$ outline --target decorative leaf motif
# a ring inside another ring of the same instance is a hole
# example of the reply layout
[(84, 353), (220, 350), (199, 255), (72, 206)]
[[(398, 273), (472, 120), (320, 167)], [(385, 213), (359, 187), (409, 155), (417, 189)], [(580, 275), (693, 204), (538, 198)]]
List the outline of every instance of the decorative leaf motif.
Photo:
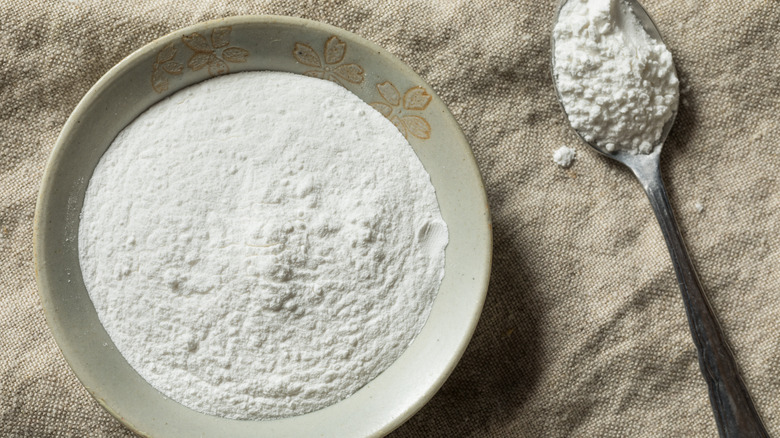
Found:
[(175, 57), (176, 53), (176, 49), (172, 43), (170, 43), (161, 50), (158, 54), (156, 58), (157, 63), (161, 64), (171, 60)]
[(394, 106), (398, 106), (400, 103), (400, 94), (396, 87), (388, 81), (376, 85), (376, 87), (382, 97), (389, 103)]
[(152, 66), (151, 84), (154, 91), (158, 93), (162, 93), (168, 89), (169, 84), (165, 74), (176, 75), (181, 74), (183, 68), (181, 64), (174, 60), (178, 49), (171, 43), (162, 48), (155, 57), (155, 61)]
[(169, 74), (173, 75), (177, 75), (182, 73), (183, 69), (183, 65), (178, 62), (174, 61), (169, 61), (162, 65), (162, 69)]
[[(209, 75), (216, 76), (230, 72), (228, 62), (239, 63), (246, 62), (251, 52), (239, 47), (229, 47), (232, 27), (226, 26), (212, 29), (209, 40), (199, 33), (195, 32), (181, 37), (182, 42), (193, 52), (186, 64), (192, 71), (197, 71), (207, 67)], [(178, 75), (183, 73), (184, 65), (174, 59), (178, 51), (172, 42), (159, 51), (153, 64), (151, 80), (153, 89), (159, 93), (168, 89), (168, 82), (166, 75)], [(216, 49), (222, 49), (220, 54)]]
[(183, 36), (182, 39), (183, 43), (189, 47), (192, 50), (199, 53), (210, 53), (214, 51), (209, 45), (205, 38), (201, 35), (197, 33), (192, 33), (192, 34)]
[(194, 53), (187, 63), (188, 67), (195, 71), (197, 71), (208, 65), (210, 62), (211, 57), (214, 57), (214, 55), (209, 53)]
[(408, 115), (402, 117), (402, 121), (406, 126), (409, 133), (421, 139), (426, 139), (430, 138), (431, 128), (429, 124), (426, 120), (421, 117), (414, 115)]
[(402, 120), (398, 117), (396, 116), (392, 116), (389, 120), (394, 124), (404, 137), (407, 137), (407, 132), (406, 127)]
[(371, 102), (372, 107), (388, 118), (408, 140), (409, 135), (425, 140), (430, 138), (432, 130), (430, 125), (424, 117), (408, 113), (408, 111), (421, 111), (426, 109), (433, 97), (423, 88), (418, 86), (407, 89), (402, 100), (398, 90), (391, 82), (387, 81), (375, 85), (384, 102)]
[(294, 58), (301, 63), (309, 66), (319, 68), (323, 66), (318, 56), (314, 50), (309, 46), (305, 44), (301, 43), (296, 43), (293, 52)]
[(298, 42), (294, 45), (293, 54), (294, 58), (300, 63), (316, 69), (303, 73), (308, 76), (329, 80), (343, 86), (345, 82), (359, 84), (364, 81), (364, 71), (361, 66), (353, 63), (343, 63), (347, 49), (347, 44), (335, 36), (331, 36), (324, 44), (324, 49), (321, 55), (316, 52), (310, 45), (304, 43)]
[(249, 56), (249, 52), (247, 50), (237, 47), (229, 47), (223, 50), (222, 55), (225, 61), (237, 63), (241, 63), (246, 62), (246, 58)]
[(230, 36), (232, 29), (231, 27), (220, 27), (212, 30), (211, 38), (212, 46), (215, 49), (225, 47), (230, 43)]
[(363, 80), (364, 70), (359, 65), (355, 64), (344, 64), (339, 66), (334, 69), (335, 74), (341, 78), (347, 81), (357, 84), (361, 83)]
[(430, 102), (432, 98), (422, 87), (417, 86), (409, 89), (404, 95), (403, 102), (403, 108), (410, 110), (424, 110)]
[(209, 59), (208, 64), (208, 71), (211, 76), (216, 76), (228, 73), (229, 71), (229, 66), (223, 60), (216, 56), (212, 54)]
[(168, 81), (164, 78), (162, 70), (154, 70), (151, 77), (152, 88), (153, 88), (155, 92), (160, 93), (165, 92), (168, 88)]
[(343, 59), (345, 55), (346, 51), (346, 44), (335, 36), (331, 36), (326, 42), (324, 48), (324, 53), (325, 63), (330, 64), (335, 64), (340, 63)]
[(393, 110), (391, 106), (384, 103), (378, 102), (374, 102), (370, 105), (379, 112), (386, 117), (390, 117), (390, 114), (391, 116)]

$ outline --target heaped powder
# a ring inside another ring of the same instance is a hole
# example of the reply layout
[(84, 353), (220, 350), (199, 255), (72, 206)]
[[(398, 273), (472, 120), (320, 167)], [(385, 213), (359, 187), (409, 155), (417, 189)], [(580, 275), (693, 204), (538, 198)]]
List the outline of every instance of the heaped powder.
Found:
[(648, 35), (625, 0), (568, 0), (562, 7), (552, 35), (555, 41), (554, 73), (559, 93), (572, 126), (587, 141), (593, 143), (607, 151), (625, 150), (635, 153), (649, 153), (653, 151), (663, 131), (664, 124), (672, 117), (678, 98), (678, 82), (671, 54), (663, 43), (655, 40)]
[(97, 165), (85, 195), (79, 231), (79, 255), (85, 284), (100, 319), (119, 351), (142, 377), (168, 397), (198, 411), (236, 419), (272, 419), (314, 411), (348, 397), (388, 367), (404, 351), (424, 325), (441, 281), (448, 235), (429, 176), (409, 144), (391, 122), (346, 89), (326, 81), (287, 73), (251, 72), (216, 78), (184, 89), (147, 110), (120, 133)]

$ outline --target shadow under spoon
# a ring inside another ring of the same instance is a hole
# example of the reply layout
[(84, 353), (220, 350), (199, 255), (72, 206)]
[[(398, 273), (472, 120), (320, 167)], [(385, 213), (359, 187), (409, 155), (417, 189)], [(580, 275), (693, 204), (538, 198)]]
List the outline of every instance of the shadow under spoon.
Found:
[[(741, 377), (736, 363), (715, 315), (701, 285), (675, 220), (660, 173), (660, 159), (661, 147), (670, 130), (676, 115), (676, 106), (673, 115), (665, 125), (661, 135), (650, 154), (636, 154), (621, 150), (612, 153), (606, 152), (593, 143), (581, 139), (599, 153), (621, 163), (631, 169), (646, 192), (665, 239), (671, 258), (681, 292), (693, 341), (697, 350), (700, 367), (709, 389), (709, 395), (719, 434), (723, 438), (748, 437), (769, 437), (766, 430)], [(651, 38), (662, 44), (661, 35), (648, 14), (636, 0), (625, 0)], [(555, 73), (555, 38), (552, 38), (552, 49), (551, 64), (554, 84), (559, 101), (562, 101)], [(562, 0), (556, 15), (556, 22), (566, 1)]]

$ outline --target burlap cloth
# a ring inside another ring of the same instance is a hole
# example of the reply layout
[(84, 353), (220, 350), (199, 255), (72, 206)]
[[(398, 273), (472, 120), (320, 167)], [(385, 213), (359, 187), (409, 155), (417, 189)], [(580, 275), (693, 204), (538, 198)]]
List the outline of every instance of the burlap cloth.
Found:
[[(485, 180), (493, 215), (495, 244), (492, 277), (485, 309), (473, 340), (455, 372), (429, 404), (392, 435), (396, 437), (717, 436), (668, 254), (644, 193), (628, 172), (576, 143), (555, 100), (547, 62), (555, 0), (387, 1), (238, 0), (51, 1), (3, 0), (0, 7), (0, 436), (67, 437), (132, 435), (93, 401), (70, 371), (47, 328), (36, 291), (32, 258), (32, 222), (37, 192), (45, 161), (66, 118), (86, 91), (115, 63), (150, 40), (197, 21), (238, 14), (283, 14), (323, 21), (352, 31), (387, 48), (424, 77), (449, 106), (470, 141)], [(777, 114), (780, 109), (780, 3), (772, 0), (744, 1), (645, 0), (672, 50), (683, 82), (680, 114), (663, 153), (665, 178), (683, 233), (760, 412), (774, 436), (780, 436), (780, 268), (780, 199), (776, 174), (780, 161)], [(551, 162), (552, 151), (562, 144), (578, 146), (577, 162), (565, 171)]]

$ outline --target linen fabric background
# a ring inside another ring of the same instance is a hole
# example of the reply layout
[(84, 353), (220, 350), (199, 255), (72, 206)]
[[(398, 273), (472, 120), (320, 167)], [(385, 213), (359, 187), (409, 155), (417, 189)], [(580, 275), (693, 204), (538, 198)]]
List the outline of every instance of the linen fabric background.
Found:
[[(240, 14), (281, 14), (314, 19), (350, 30), (388, 49), (424, 77), (448, 105), (470, 141), (485, 182), (492, 210), (495, 242), (491, 283), (481, 321), (464, 357), (439, 393), (392, 437), (603, 437), (716, 436), (715, 425), (665, 243), (643, 192), (628, 171), (579, 144), (570, 131), (555, 97), (549, 70), (550, 35), (556, 0), (389, 1), (237, 0), (46, 1), (4, 0), (0, 2), (0, 385), (0, 437), (133, 436), (93, 401), (67, 366), (46, 325), (36, 289), (32, 257), (32, 223), (37, 193), (45, 162), (66, 119), (83, 95), (107, 70), (137, 48), (169, 32), (200, 21)], [(780, 437), (780, 212), (777, 173), (780, 163), (778, 117), (780, 104), (780, 3), (773, 0), (645, 0), (644, 4), (659, 25), (674, 56), (682, 82), (680, 114), (663, 151), (663, 171), (677, 217), (703, 282), (770, 433)], [(560, 145), (577, 146), (577, 161), (568, 171), (557, 167), (550, 156)]]

